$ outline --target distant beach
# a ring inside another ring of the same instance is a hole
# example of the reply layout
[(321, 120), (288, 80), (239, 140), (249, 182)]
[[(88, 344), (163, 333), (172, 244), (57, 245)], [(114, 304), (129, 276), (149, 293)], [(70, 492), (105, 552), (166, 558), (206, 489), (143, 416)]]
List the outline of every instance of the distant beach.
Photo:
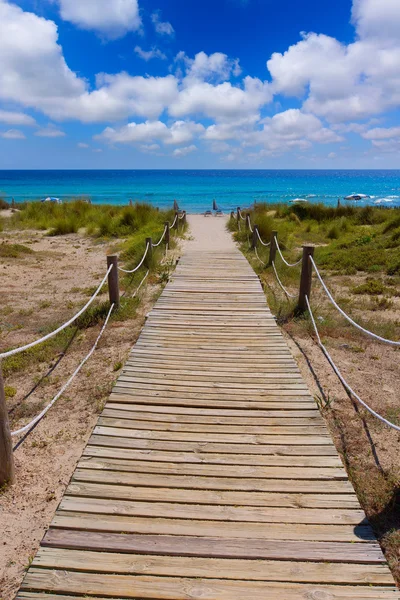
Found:
[(257, 202), (275, 203), (280, 202), (287, 203), (298, 198), (330, 205), (336, 205), (338, 198), (343, 198), (351, 194), (366, 194), (368, 198), (358, 201), (357, 205), (372, 204), (386, 206), (400, 206), (400, 170), (347, 171), (301, 170), (296, 171), (258, 170), (86, 170), (69, 170), (27, 171), (0, 171), (0, 196), (8, 201), (14, 198), (16, 202), (38, 200), (52, 195), (65, 201), (76, 197), (89, 198), (96, 204), (127, 204), (129, 200), (146, 202), (162, 208), (170, 207), (175, 198), (190, 213), (198, 213), (210, 208), (214, 199), (222, 210), (229, 211), (239, 206), (247, 206)]

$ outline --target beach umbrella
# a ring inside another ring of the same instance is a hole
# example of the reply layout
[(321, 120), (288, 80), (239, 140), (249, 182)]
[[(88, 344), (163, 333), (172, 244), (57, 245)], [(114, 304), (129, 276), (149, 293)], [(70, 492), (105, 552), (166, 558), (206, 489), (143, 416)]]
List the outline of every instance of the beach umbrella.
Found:
[(213, 201), (213, 210), (218, 210), (217, 204), (215, 198)]

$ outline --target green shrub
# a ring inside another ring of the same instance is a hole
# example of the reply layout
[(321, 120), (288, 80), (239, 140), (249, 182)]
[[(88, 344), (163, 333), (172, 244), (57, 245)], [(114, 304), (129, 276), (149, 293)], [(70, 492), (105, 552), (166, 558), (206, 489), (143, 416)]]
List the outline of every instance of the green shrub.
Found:
[(337, 239), (340, 237), (340, 233), (338, 228), (337, 225), (333, 225), (329, 230), (327, 234), (327, 237), (330, 239)]
[(67, 219), (60, 219), (56, 221), (54, 226), (49, 232), (49, 236), (54, 236), (65, 235), (75, 233), (77, 233), (79, 228), (78, 226), (78, 222), (72, 218)]
[(355, 294), (381, 295), (385, 293), (388, 289), (381, 280), (377, 279), (367, 278), (365, 283), (353, 288), (352, 292)]
[(5, 258), (17, 258), (24, 254), (32, 254), (35, 252), (28, 247), (20, 244), (11, 244), (4, 242), (0, 244), (0, 257)]

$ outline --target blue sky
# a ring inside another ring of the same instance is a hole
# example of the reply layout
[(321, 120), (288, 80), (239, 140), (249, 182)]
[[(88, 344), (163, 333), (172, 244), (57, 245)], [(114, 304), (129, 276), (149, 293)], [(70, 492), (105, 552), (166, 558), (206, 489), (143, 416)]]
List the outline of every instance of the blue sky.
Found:
[(400, 168), (400, 0), (337, 0), (331, 3), (309, 0), (121, 0), (0, 0), (0, 168), (335, 168)]

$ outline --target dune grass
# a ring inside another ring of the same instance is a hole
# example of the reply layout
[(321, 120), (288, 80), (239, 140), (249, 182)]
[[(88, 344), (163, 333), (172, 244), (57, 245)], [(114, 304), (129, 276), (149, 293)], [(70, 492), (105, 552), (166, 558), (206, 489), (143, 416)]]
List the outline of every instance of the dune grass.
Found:
[(49, 235), (64, 235), (70, 233), (75, 233), (83, 229), (86, 234), (96, 237), (111, 238), (122, 238), (127, 237), (139, 231), (145, 227), (149, 227), (162, 232), (162, 226), (165, 221), (173, 219), (173, 211), (161, 211), (151, 205), (143, 203), (137, 203), (132, 206), (98, 205), (93, 205), (81, 200), (77, 200), (63, 204), (32, 202), (19, 205), (19, 210), (15, 212), (9, 220), (8, 229), (31, 229), (47, 231)]

